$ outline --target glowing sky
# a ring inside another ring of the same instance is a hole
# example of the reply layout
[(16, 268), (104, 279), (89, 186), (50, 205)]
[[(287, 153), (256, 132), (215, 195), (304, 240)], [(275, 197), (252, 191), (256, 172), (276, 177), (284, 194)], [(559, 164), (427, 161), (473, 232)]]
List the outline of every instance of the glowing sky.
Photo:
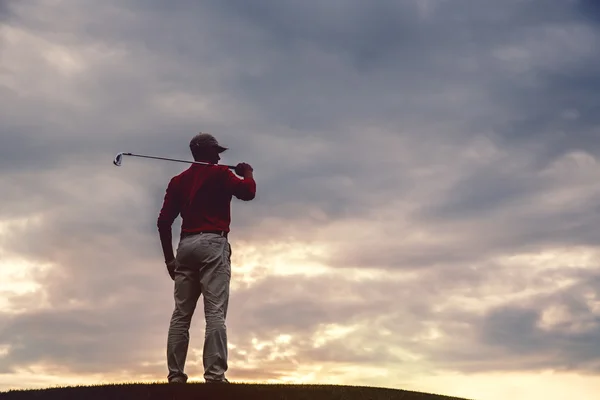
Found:
[[(259, 192), (252, 203), (232, 203), (232, 289), (227, 324), (230, 343), (230, 381), (333, 383), (391, 387), (487, 400), (591, 398), (600, 391), (600, 82), (600, 7), (593, 0), (439, 0), (375, 1), (118, 0), (0, 1), (0, 376), (0, 390), (91, 383), (166, 380), (166, 334), (173, 305), (172, 284), (163, 263), (155, 220), (169, 179), (187, 165), (127, 157), (118, 169), (111, 159), (121, 151), (188, 159), (188, 141), (199, 131), (210, 131), (229, 149), (223, 163), (249, 162), (254, 168)], [(202, 379), (203, 315), (200, 308), (193, 323), (187, 369), (192, 381)]]

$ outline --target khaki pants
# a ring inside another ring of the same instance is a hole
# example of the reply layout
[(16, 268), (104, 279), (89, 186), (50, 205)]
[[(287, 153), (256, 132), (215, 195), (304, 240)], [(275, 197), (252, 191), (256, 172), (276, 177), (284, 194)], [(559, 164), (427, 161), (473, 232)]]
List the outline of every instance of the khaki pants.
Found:
[(179, 244), (176, 257), (179, 264), (175, 272), (174, 289), (175, 308), (172, 315), (168, 334), (167, 349), (168, 381), (177, 378), (187, 380), (188, 376), (184, 373), (184, 369), (189, 343), (189, 329), (199, 296), (203, 294), (205, 321), (206, 325), (203, 352), (204, 380), (223, 380), (228, 367), (227, 360), (228, 356), (226, 327), (225, 322), (228, 306), (231, 271), (231, 247), (227, 239), (217, 234), (204, 233), (183, 238)]

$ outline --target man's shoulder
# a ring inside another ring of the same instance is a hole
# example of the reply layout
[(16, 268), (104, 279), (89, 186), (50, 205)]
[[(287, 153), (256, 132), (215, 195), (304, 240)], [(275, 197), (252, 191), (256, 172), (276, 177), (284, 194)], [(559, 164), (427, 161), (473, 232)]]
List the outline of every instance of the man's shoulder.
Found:
[(194, 175), (199, 170), (197, 165), (191, 165), (190, 167), (182, 171), (178, 174), (173, 176), (170, 180), (179, 180), (188, 176)]
[(186, 169), (177, 174), (173, 176), (169, 179), (169, 186), (172, 186), (177, 185), (187, 178), (186, 177), (190, 175), (190, 169)]
[(187, 171), (183, 171), (178, 174), (175, 175), (170, 178), (170, 182), (176, 182), (180, 180), (184, 177), (185, 177)]
[(228, 166), (222, 165), (216, 165), (215, 168), (218, 172), (219, 173), (228, 174), (226, 175), (232, 174), (231, 170)]
[(203, 167), (202, 172), (208, 176), (213, 176), (217, 177), (224, 178), (228, 177), (231, 173), (229, 168), (225, 165), (215, 164), (216, 165), (204, 166)]
[(198, 174), (204, 175), (205, 177), (210, 179), (215, 178), (219, 179), (226, 178), (233, 174), (227, 166), (221, 165), (210, 165), (212, 166), (204, 165), (199, 166), (193, 165), (189, 168), (184, 170), (171, 178), (171, 182), (175, 183), (187, 181), (187, 180), (191, 179)]

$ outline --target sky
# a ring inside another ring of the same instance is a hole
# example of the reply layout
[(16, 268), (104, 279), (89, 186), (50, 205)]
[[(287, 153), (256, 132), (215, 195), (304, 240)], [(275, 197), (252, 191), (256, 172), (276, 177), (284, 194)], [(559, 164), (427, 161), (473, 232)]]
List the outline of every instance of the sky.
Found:
[[(228, 149), (222, 163), (249, 162), (254, 168), (258, 194), (252, 202), (232, 201), (232, 282), (227, 324), (230, 353), (228, 379), (238, 382), (349, 384), (395, 388), (484, 400), (592, 398), (600, 391), (600, 56), (600, 4), (592, 0), (331, 0), (325, 1), (159, 0), (1, 0), (0, 5), (0, 369), (0, 390), (137, 381), (166, 381), (166, 337), (173, 306), (173, 285), (164, 265), (156, 224), (168, 180), (189, 167), (181, 163), (125, 157), (120, 168), (111, 163), (117, 152), (128, 152), (190, 160), (188, 141), (199, 131), (212, 133)], [(191, 381), (202, 381), (203, 311), (199, 308), (192, 323), (187, 370)], [(175, 247), (181, 221), (178, 217), (173, 229)]]

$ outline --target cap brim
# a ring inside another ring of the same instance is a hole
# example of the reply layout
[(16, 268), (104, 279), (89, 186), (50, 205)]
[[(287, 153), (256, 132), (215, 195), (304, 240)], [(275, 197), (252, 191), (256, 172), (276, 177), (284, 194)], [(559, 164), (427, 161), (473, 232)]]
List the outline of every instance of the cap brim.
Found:
[(225, 151), (229, 149), (227, 148), (219, 145), (217, 146), (216, 147), (219, 153), (225, 152)]

